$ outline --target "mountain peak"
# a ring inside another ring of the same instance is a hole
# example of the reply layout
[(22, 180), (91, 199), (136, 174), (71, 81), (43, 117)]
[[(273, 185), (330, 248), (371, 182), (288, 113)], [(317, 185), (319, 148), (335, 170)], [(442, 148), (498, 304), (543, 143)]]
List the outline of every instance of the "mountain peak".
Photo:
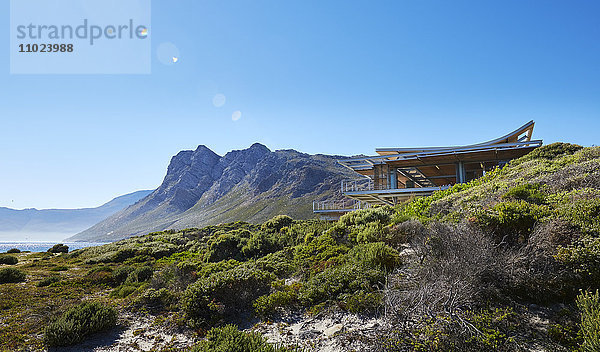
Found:
[(253, 144), (247, 149), (254, 150), (260, 150), (264, 152), (270, 152), (270, 149), (264, 145), (260, 143), (257, 142)]
[(133, 234), (140, 234), (174, 228), (199, 227), (204, 225), (236, 221), (262, 222), (275, 215), (286, 214), (300, 219), (313, 217), (311, 204), (314, 199), (333, 198), (339, 195), (339, 185), (342, 179), (352, 177), (349, 171), (331, 159), (304, 154), (295, 151), (273, 152), (266, 146), (260, 143), (254, 143), (245, 149), (231, 151), (220, 157), (204, 145), (199, 145), (197, 150), (180, 152), (172, 159), (162, 184), (156, 191), (137, 203), (76, 236), (78, 240), (100, 239), (104, 241), (127, 237)]
[(205, 152), (214, 153), (212, 150), (205, 145), (198, 145), (198, 146), (195, 151), (195, 153)]

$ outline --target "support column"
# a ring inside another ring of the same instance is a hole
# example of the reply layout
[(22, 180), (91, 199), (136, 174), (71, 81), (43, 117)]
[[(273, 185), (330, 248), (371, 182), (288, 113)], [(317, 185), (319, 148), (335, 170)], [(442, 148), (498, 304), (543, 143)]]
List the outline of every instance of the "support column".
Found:
[(397, 189), (397, 169), (395, 168), (390, 168), (389, 171), (389, 188), (392, 189)]
[(456, 165), (456, 182), (459, 183), (465, 183), (466, 181), (466, 174), (464, 164), (463, 162), (459, 161)]

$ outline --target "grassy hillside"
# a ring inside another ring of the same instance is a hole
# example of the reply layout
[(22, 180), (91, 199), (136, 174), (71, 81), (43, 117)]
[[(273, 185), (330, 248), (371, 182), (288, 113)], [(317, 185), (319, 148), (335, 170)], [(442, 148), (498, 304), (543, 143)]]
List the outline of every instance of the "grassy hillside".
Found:
[[(155, 328), (182, 331), (191, 337), (187, 346), (156, 342), (156, 350), (233, 351), (295, 350), (295, 346), (273, 347), (259, 335), (242, 333), (228, 324), (249, 327), (259, 322), (282, 322), (293, 313), (316, 317), (331, 314), (355, 314), (378, 317), (382, 324), (367, 335), (342, 331), (332, 337), (344, 341), (339, 350), (424, 351), (566, 351), (576, 349), (596, 351), (600, 342), (598, 329), (600, 272), (600, 148), (584, 148), (567, 144), (555, 144), (543, 147), (482, 179), (400, 205), (353, 212), (334, 223), (295, 220), (281, 215), (259, 225), (240, 222), (187, 230), (159, 232), (62, 255), (22, 253), (14, 255), (20, 263), (2, 266), (21, 271), (1, 274), (20, 282), (0, 284), (0, 340), (7, 351), (57, 344), (55, 336), (70, 336), (69, 342), (89, 339), (84, 330), (73, 331), (73, 326), (90, 325), (106, 332), (115, 324), (126, 325), (125, 317), (151, 316)], [(309, 338), (300, 347), (310, 351), (316, 344)], [(94, 320), (84, 320), (88, 311), (94, 311)], [(119, 312), (119, 321), (112, 319), (115, 310)], [(273, 325), (273, 329), (282, 329), (285, 325)]]

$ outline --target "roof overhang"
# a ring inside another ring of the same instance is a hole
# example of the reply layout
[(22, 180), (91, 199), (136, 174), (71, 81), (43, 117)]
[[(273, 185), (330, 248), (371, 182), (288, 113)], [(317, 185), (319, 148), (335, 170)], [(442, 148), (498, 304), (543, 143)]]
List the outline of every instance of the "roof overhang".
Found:
[(389, 164), (395, 167), (406, 167), (423, 165), (428, 163), (435, 164), (454, 162), (472, 162), (514, 159), (523, 155), (542, 145), (542, 140), (531, 140), (534, 125), (534, 121), (530, 121), (516, 130), (504, 136), (487, 142), (465, 146), (420, 148), (388, 148), (376, 149), (380, 155), (366, 157), (338, 160), (340, 164), (358, 172), (373, 169), (374, 165)]

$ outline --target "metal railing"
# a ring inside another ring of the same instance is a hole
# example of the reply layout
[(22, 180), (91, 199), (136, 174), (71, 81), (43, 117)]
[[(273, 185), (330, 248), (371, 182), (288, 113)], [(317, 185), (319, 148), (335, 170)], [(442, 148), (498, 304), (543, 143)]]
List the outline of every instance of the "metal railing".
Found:
[(356, 179), (352, 180), (341, 180), (341, 193), (351, 192), (366, 191), (375, 190), (375, 185), (373, 180), (368, 179)]
[[(388, 183), (385, 179), (379, 181), (377, 184), (372, 181), (374, 180), (363, 179), (365, 180), (343, 180), (341, 183), (341, 190), (342, 194), (355, 192), (368, 191), (374, 191), (391, 190)], [(393, 189), (397, 189), (399, 192), (404, 191), (415, 191), (417, 192), (421, 189), (437, 189), (442, 190), (446, 189), (450, 187), (450, 185), (437, 186), (429, 187), (418, 187), (406, 188), (400, 185), (399, 187)]]
[(386, 190), (391, 189), (388, 183), (387, 179), (381, 179), (376, 183), (370, 179), (355, 179), (351, 180), (345, 180), (341, 181), (341, 193), (354, 192), (367, 191)]
[(313, 212), (326, 211), (349, 211), (362, 209), (366, 209), (371, 207), (371, 205), (367, 203), (351, 199), (346, 199), (344, 200), (338, 200), (316, 201), (313, 202)]

